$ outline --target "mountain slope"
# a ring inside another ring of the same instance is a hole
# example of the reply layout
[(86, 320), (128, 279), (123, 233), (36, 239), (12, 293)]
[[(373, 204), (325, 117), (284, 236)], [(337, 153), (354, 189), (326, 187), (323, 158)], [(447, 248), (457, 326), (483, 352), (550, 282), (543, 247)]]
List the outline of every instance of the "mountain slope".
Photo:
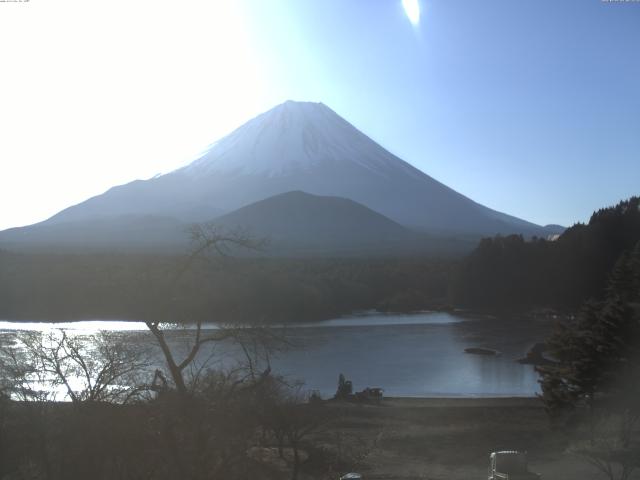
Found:
[(284, 192), (299, 190), (318, 195), (344, 197), (360, 203), (403, 225), (432, 232), (451, 232), (489, 235), (500, 233), (547, 234), (542, 227), (484, 207), (435, 180), (387, 151), (323, 104), (289, 101), (253, 119), (216, 143), (200, 158), (188, 166), (154, 179), (133, 182), (111, 189), (105, 193), (61, 212), (46, 222), (55, 223), (129, 214), (138, 215), (171, 216), (183, 221), (203, 221), (217, 215)]
[(189, 236), (188, 231), (189, 225), (170, 217), (161, 217), (149, 215), (121, 215), (119, 216), (107, 216), (63, 222), (46, 222), (26, 227), (11, 228), (0, 233), (0, 248), (25, 251), (36, 250), (78, 251), (172, 251), (185, 248)]

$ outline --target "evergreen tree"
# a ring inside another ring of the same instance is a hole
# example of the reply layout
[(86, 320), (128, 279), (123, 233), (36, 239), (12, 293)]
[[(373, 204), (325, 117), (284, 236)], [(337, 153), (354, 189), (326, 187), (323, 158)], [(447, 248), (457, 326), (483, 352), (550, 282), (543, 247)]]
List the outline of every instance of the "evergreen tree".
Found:
[[(607, 278), (622, 253), (631, 250), (640, 239), (640, 197), (633, 197), (614, 206), (596, 211), (587, 225), (577, 224), (569, 228), (554, 242), (536, 238), (526, 240), (517, 235), (483, 239), (472, 253), (462, 261), (452, 284), (452, 300), (455, 304), (473, 308), (486, 308), (491, 310), (548, 307), (575, 310), (588, 298), (604, 299), (606, 295)], [(623, 262), (618, 264), (622, 268), (632, 268)]]
[(640, 441), (636, 427), (640, 419), (640, 241), (632, 251), (621, 255), (611, 274), (603, 302), (587, 302), (576, 319), (559, 325), (548, 341), (549, 351), (557, 362), (537, 368), (541, 376), (542, 398), (550, 414), (555, 417), (567, 418), (566, 413), (586, 413), (588, 429), (579, 424), (576, 430), (579, 440), (574, 443), (573, 451), (582, 456), (611, 478), (627, 479), (639, 464), (640, 454)]
[(557, 362), (553, 364), (539, 367), (544, 402), (554, 412), (573, 408), (583, 404), (593, 407), (598, 400), (601, 405), (604, 401), (617, 403), (627, 396), (631, 387), (639, 380), (640, 368), (638, 350), (640, 342), (640, 241), (631, 253), (624, 253), (614, 267), (607, 289), (607, 295), (604, 301), (598, 302), (590, 301), (585, 304), (575, 320), (558, 324), (555, 332), (547, 341), (549, 351)]

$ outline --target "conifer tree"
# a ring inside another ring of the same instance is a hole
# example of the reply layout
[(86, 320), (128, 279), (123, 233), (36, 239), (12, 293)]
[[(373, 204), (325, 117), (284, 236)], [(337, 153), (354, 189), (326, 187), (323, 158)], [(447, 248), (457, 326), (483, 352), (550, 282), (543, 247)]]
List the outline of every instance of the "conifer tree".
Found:
[(587, 424), (578, 424), (577, 438), (571, 450), (586, 459), (611, 479), (627, 479), (640, 464), (640, 440), (637, 428), (640, 418), (640, 241), (632, 251), (622, 254), (612, 271), (603, 302), (587, 302), (575, 320), (559, 325), (548, 341), (549, 351), (557, 362), (537, 368), (541, 376), (542, 398), (550, 414), (556, 418), (573, 418), (559, 414), (586, 413)]

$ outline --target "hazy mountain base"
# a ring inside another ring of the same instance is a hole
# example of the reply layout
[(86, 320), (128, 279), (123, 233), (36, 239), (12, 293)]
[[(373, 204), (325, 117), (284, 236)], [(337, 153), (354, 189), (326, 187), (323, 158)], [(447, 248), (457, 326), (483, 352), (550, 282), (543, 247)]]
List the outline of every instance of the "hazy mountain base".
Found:
[[(288, 192), (249, 205), (205, 223), (225, 232), (241, 231), (248, 236), (265, 241), (264, 247), (258, 251), (240, 249), (232, 253), (237, 256), (266, 257), (390, 257), (424, 255), (437, 256), (459, 256), (470, 252), (480, 237), (449, 232), (426, 233), (411, 230), (360, 204), (344, 198), (315, 196), (302, 192)], [(188, 251), (190, 244), (190, 231), (194, 224), (185, 223), (173, 218), (148, 215), (127, 215), (102, 217), (58, 223), (46, 222), (26, 227), (10, 229), (0, 233), (0, 248), (21, 252), (58, 253), (150, 253), (176, 255)]]
[(222, 322), (257, 321), (271, 323), (306, 321), (327, 319), (361, 310), (406, 311), (440, 308), (446, 305), (449, 281), (456, 264), (454, 260), (418, 257), (394, 259), (279, 259), (223, 258), (191, 268), (176, 284), (175, 279), (185, 261), (183, 256), (117, 254), (85, 255), (59, 254), (21, 254), (0, 252), (0, 318), (14, 320), (65, 321), (87, 319), (125, 319), (132, 320), (161, 319), (169, 322), (218, 321)]

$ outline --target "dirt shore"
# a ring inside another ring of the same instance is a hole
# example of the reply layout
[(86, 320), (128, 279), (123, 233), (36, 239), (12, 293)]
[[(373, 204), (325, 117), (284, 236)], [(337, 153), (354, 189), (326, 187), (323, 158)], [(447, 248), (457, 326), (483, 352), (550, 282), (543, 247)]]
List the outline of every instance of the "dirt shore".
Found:
[(343, 402), (328, 402), (340, 414), (324, 436), (345, 439), (343, 448), (351, 450), (352, 465), (342, 467), (362, 474), (364, 479), (440, 479), (463, 480), (486, 479), (489, 452), (501, 450), (528, 451), (530, 470), (542, 474), (543, 479), (581, 480), (606, 478), (583, 460), (566, 453), (568, 439), (562, 431), (553, 431), (542, 403), (536, 398), (387, 398), (379, 405), (362, 405)]

